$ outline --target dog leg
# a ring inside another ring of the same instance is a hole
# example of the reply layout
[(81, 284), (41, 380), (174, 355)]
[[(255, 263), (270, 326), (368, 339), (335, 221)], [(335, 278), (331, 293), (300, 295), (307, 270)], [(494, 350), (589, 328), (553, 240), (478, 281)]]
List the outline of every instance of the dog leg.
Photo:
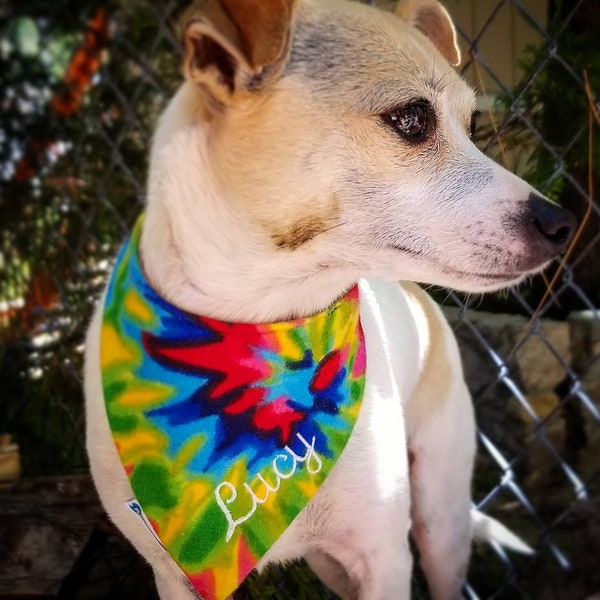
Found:
[[(470, 424), (472, 420), (466, 409), (461, 413), (466, 422), (460, 423), (460, 417), (448, 414), (417, 433), (408, 443), (411, 460), (410, 474), (412, 505), (412, 532), (420, 553), (420, 563), (426, 577), (431, 595), (434, 600), (456, 600), (462, 597), (461, 593), (465, 578), (470, 553), (471, 541), (470, 481), (474, 444), (474, 432)], [(468, 403), (469, 397), (465, 389), (464, 400)]]
[(322, 537), (304, 556), (313, 570), (326, 585), (344, 600), (408, 600), (410, 596), (410, 584), (412, 568), (412, 558), (409, 547), (406, 532), (398, 531), (393, 519), (402, 521), (393, 504), (389, 506), (371, 506), (365, 511), (356, 506), (356, 520), (362, 521), (361, 526), (354, 527), (348, 523), (332, 528), (330, 533)]
[[(393, 392), (382, 385), (377, 389), (369, 389), (352, 437), (338, 462), (312, 501), (280, 538), (265, 558), (276, 561), (286, 560), (298, 554), (304, 556), (317, 575), (345, 600), (409, 600), (412, 560), (408, 543), (409, 517), (408, 463), (401, 407)], [(394, 435), (384, 435), (386, 422), (394, 425)], [(377, 348), (383, 352), (371, 337), (371, 357)], [(385, 360), (373, 362), (387, 368)], [(377, 369), (375, 365), (367, 375), (368, 379)], [(365, 315), (365, 323), (370, 319)]]
[[(369, 485), (369, 475), (363, 478), (357, 474), (353, 485), (341, 490), (339, 479), (335, 483), (330, 479), (337, 474), (333, 472), (312, 502), (296, 519), (259, 563), (260, 570), (269, 562), (284, 562), (303, 556), (315, 573), (327, 586), (344, 600), (409, 600), (412, 568), (412, 558), (408, 542), (408, 499), (403, 494), (399, 500), (366, 495), (360, 484)], [(360, 489), (361, 497), (356, 495)]]
[(410, 470), (412, 533), (419, 549), (421, 565), (428, 581), (431, 596), (436, 600), (453, 600), (460, 598), (466, 572), (471, 544), (470, 484), (475, 448), (475, 423), (470, 397), (463, 379), (458, 348), (451, 330), (439, 309), (423, 291), (414, 284), (402, 284), (411, 301), (411, 307), (418, 327), (422, 352), (420, 378), (415, 392), (405, 410), (408, 439)]
[[(388, 416), (395, 424), (399, 435), (384, 446), (389, 454), (386, 461), (377, 455), (376, 430), (371, 408), (375, 405), (380, 409), (387, 400), (378, 397), (371, 405), (363, 406), (354, 434), (340, 459), (312, 501), (298, 516), (261, 561), (259, 568), (270, 562), (282, 562), (303, 556), (322, 581), (345, 600), (409, 600), (412, 560), (408, 542), (409, 520), (409, 503), (406, 475), (408, 468), (402, 420)], [(384, 482), (399, 481), (404, 472), (403, 483), (384, 488)]]
[[(407, 584), (410, 580), (411, 557), (407, 547), (405, 552), (401, 555), (393, 555), (393, 564), (384, 562), (381, 555), (376, 568), (362, 556), (351, 557), (347, 552), (347, 568), (336, 559), (319, 550), (311, 551), (306, 557), (308, 564), (327, 587), (344, 600), (387, 600), (391, 598), (399, 600), (408, 600), (410, 596), (410, 590)], [(388, 572), (389, 576), (380, 577), (384, 570)], [(338, 556), (342, 548), (337, 548)], [(380, 573), (374, 574), (374, 569)]]
[(318, 549), (313, 549), (306, 554), (305, 558), (310, 567), (323, 583), (332, 591), (341, 598), (348, 600), (356, 600), (356, 583), (351, 579), (349, 574), (341, 563), (324, 552)]

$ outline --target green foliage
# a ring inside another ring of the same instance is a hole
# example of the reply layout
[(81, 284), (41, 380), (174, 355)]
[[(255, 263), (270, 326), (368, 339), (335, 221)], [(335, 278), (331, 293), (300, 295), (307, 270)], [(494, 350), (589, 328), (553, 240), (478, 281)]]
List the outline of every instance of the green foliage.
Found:
[[(4, 19), (0, 28), (0, 103), (3, 109), (0, 141), (0, 370), (4, 378), (0, 395), (0, 431), (10, 431), (21, 444), (26, 474), (70, 472), (85, 467), (82, 430), (81, 345), (90, 314), (115, 253), (141, 208), (144, 197), (148, 148), (154, 120), (179, 81), (179, 46), (172, 33), (172, 23), (182, 2), (129, 0), (49, 3), (45, 1), (21, 3), (15, 1), (2, 8)], [(99, 8), (106, 10), (111, 35), (105, 39), (91, 37), (101, 48), (91, 56), (91, 75), (72, 111), (56, 110), (55, 101), (71, 91), (63, 78), (77, 51), (89, 42), (90, 29)]]
[[(530, 48), (520, 66), (527, 75), (516, 91), (516, 99), (511, 104), (525, 115), (543, 139), (541, 143), (536, 137), (532, 141), (533, 150), (525, 176), (534, 186), (544, 190), (548, 196), (567, 205), (572, 204), (568, 199), (570, 191), (566, 181), (565, 173), (573, 174), (587, 190), (588, 146), (588, 101), (582, 82), (586, 70), (592, 90), (600, 90), (600, 46), (597, 42), (597, 30), (591, 27), (583, 31), (564, 30), (562, 11), (558, 11), (549, 27), (549, 33), (556, 38), (539, 48)], [(594, 164), (600, 164), (600, 144), (593, 147), (592, 160)], [(559, 53), (555, 45), (555, 39), (559, 42)]]

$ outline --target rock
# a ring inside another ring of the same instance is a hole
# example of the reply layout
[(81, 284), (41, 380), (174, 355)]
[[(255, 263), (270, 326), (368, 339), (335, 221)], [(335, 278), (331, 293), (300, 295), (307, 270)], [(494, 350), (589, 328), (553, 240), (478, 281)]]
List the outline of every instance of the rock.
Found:
[(96, 523), (103, 513), (93, 485), (89, 476), (72, 476), (19, 481), (11, 487), (0, 490), (0, 594), (9, 593), (14, 595), (33, 596), (57, 592), (63, 579), (69, 572), (80, 554)]
[(8, 434), (2, 434), (0, 437), (0, 485), (5, 484), (3, 483), (16, 481), (20, 477), (21, 471), (21, 465), (19, 447), (17, 444), (11, 442), (11, 436)]
[(600, 317), (593, 310), (572, 312), (568, 320), (570, 326), (571, 340), (571, 349), (573, 357), (573, 369), (580, 375), (584, 381), (597, 387), (600, 385)]
[[(525, 391), (528, 395), (541, 395), (549, 393), (564, 379), (567, 372), (566, 368), (571, 364), (571, 348), (570, 327), (569, 323), (549, 320), (542, 320), (535, 329), (527, 337), (515, 354)], [(525, 329), (519, 331), (519, 335), (523, 334)]]

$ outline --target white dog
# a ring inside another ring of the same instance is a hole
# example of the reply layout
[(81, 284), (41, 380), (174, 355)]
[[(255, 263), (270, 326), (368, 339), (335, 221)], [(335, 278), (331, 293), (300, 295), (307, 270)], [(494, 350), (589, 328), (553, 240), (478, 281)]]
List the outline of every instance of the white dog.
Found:
[(438, 600), (461, 597), (473, 530), (469, 491), (475, 444), (473, 413), (453, 335), (438, 308), (411, 280), (476, 292), (507, 288), (538, 271), (567, 246), (575, 227), (573, 217), (480, 153), (470, 140), (475, 124), (475, 95), (450, 66), (460, 62), (454, 27), (445, 9), (433, 0), (405, 0), (391, 13), (348, 0), (207, 0), (194, 3), (183, 18), (186, 80), (160, 120), (152, 148), (146, 213), (121, 256), (88, 334), (86, 359), (87, 435), (91, 469), (102, 501), (112, 519), (153, 567), (161, 599), (227, 598), (252, 568), (303, 556), (324, 582), (345, 599), (409, 599), (412, 562), (407, 535), (414, 536), (432, 597)]

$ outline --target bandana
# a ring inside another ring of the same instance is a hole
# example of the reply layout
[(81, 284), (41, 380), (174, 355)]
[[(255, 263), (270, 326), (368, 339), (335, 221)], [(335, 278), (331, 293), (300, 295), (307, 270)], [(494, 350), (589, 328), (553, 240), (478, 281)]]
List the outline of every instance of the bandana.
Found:
[(359, 318), (358, 290), (356, 286), (327, 310), (307, 318), (271, 324), (229, 323), (185, 313), (158, 296), (144, 276), (138, 254), (141, 219), (119, 255), (107, 290), (101, 337), (101, 370), (107, 414), (116, 447), (136, 497), (127, 504), (177, 562), (205, 600), (224, 600), (234, 591), (319, 489), (348, 441), (360, 409), (365, 383), (365, 346)]

